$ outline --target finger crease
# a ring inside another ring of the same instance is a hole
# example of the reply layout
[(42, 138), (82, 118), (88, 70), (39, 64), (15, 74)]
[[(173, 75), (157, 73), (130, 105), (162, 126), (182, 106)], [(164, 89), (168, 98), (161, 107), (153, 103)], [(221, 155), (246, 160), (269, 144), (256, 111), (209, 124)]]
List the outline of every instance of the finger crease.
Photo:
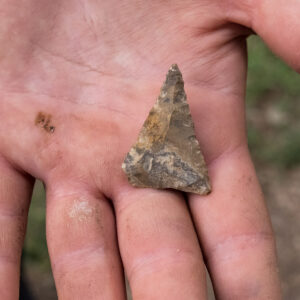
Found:
[(164, 251), (158, 254), (152, 254), (154, 253), (144, 255), (135, 260), (132, 266), (128, 271), (127, 275), (130, 281), (135, 276), (135, 279), (141, 275), (144, 276), (150, 273), (153, 273), (165, 268), (166, 266), (171, 265), (176, 265), (184, 263), (185, 264), (191, 264), (195, 265), (195, 260), (201, 262), (200, 258), (198, 259), (198, 255), (195, 255), (195, 252), (187, 249), (179, 248), (175, 248), (177, 249), (172, 249)]
[(83, 265), (92, 261), (90, 260), (99, 260), (99, 256), (103, 256), (107, 253), (106, 248), (106, 247), (101, 244), (101, 245), (98, 244), (93, 246), (82, 248), (77, 250), (71, 251), (65, 254), (61, 255), (56, 258), (55, 259), (53, 263), (53, 270), (64, 267), (64, 266), (68, 266), (68, 268), (72, 265), (78, 266), (79, 265)]
[(212, 247), (207, 251), (208, 255), (208, 260), (212, 260), (218, 257), (218, 260), (226, 261), (227, 260), (231, 260), (240, 256), (243, 252), (253, 248), (258, 247), (266, 243), (274, 243), (274, 238), (272, 233), (268, 232), (259, 232), (261, 233), (249, 234), (244, 234), (235, 236), (231, 236), (218, 243)]

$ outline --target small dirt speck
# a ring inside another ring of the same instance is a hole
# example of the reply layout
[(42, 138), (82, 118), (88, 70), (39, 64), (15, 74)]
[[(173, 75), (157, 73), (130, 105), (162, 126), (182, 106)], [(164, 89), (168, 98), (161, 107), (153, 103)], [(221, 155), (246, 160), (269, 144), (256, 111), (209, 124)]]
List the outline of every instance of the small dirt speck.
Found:
[(36, 117), (35, 120), (35, 125), (43, 129), (47, 132), (50, 133), (54, 133), (55, 129), (55, 126), (52, 125), (52, 118), (51, 114), (47, 114), (43, 112), (39, 112)]

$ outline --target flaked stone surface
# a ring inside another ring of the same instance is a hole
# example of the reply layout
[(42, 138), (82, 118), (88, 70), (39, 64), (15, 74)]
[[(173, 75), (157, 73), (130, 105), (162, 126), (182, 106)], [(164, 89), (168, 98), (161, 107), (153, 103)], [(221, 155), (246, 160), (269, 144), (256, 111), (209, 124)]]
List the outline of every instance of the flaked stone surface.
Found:
[(211, 191), (207, 169), (200, 147), (195, 135), (194, 126), (191, 116), (189, 107), (184, 89), (184, 84), (181, 73), (177, 65), (173, 64), (169, 70), (159, 96), (155, 104), (151, 110), (142, 128), (137, 141), (133, 146), (127, 155), (122, 166), (128, 177), (129, 182), (134, 186), (139, 187), (148, 187), (160, 189), (170, 188), (204, 195)]

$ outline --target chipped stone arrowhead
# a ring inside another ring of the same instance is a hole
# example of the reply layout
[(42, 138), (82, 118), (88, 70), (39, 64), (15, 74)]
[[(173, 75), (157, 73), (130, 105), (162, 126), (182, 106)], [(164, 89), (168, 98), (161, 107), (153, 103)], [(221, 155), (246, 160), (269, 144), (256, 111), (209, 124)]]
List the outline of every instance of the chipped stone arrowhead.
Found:
[(200, 147), (195, 135), (194, 127), (186, 97), (182, 75), (177, 65), (173, 64), (169, 70), (157, 101), (151, 110), (142, 128), (137, 141), (133, 146), (127, 155), (122, 166), (128, 177), (129, 182), (134, 186), (139, 187), (148, 187), (160, 189), (170, 188), (203, 195), (208, 194), (211, 190), (207, 169)]

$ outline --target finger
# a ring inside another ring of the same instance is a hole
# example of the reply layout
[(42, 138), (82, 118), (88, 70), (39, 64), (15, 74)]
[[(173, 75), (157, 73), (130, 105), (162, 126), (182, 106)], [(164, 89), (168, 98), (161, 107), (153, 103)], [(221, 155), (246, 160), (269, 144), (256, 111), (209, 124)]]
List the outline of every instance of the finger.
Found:
[(97, 197), (84, 191), (76, 191), (70, 192), (70, 187), (65, 187), (61, 189), (57, 187), (50, 187), (47, 192), (47, 238), (53, 273), (57, 289), (59, 299), (104, 299), (110, 300), (125, 299), (125, 288), (123, 272), (117, 246), (114, 215), (111, 207), (107, 200), (101, 196)]
[(132, 292), (133, 299), (175, 299), (206, 299), (206, 289), (205, 270), (200, 249), (188, 209), (184, 200), (180, 194), (169, 191), (158, 191), (150, 189), (135, 189), (131, 187), (126, 187), (115, 196), (114, 200), (117, 222), (118, 236), (122, 259)]
[(300, 2), (297, 0), (290, 0), (288, 6), (285, 0), (266, 1), (268, 0), (256, 1), (249, 1), (231, 0), (229, 1), (224, 1), (222, 5), (223, 10), (229, 18), (230, 21), (238, 23), (251, 28), (266, 42), (272, 51), (282, 58), (293, 68), (300, 73), (300, 55), (298, 50), (300, 42), (299, 27), (300, 29), (300, 21), (299, 14), (294, 12), (300, 12)]
[(292, 67), (300, 73), (300, 55), (299, 51), (300, 37), (299, 33), (300, 25), (299, 10), (300, 12), (300, 2), (297, 0), (290, 0), (288, 5), (286, 5), (286, 1), (282, 0), (276, 0), (271, 3), (265, 0), (263, 1), (258, 1), (256, 7), (254, 7), (254, 15), (255, 21), (253, 24), (254, 29), (266, 42), (273, 52), (280, 56)]
[(11, 167), (4, 159), (0, 157), (0, 299), (19, 299), (20, 262), (22, 249), (26, 227), (28, 209), (32, 192), (34, 181), (32, 178), (20, 173)]
[(210, 166), (210, 173), (213, 186), (213, 192), (205, 198), (195, 195), (190, 195), (190, 205), (209, 271), (211, 275), (217, 298), (224, 299), (280, 299), (280, 287), (278, 276), (274, 240), (271, 227), (261, 191), (246, 146), (242, 146), (231, 152), (219, 157)]

